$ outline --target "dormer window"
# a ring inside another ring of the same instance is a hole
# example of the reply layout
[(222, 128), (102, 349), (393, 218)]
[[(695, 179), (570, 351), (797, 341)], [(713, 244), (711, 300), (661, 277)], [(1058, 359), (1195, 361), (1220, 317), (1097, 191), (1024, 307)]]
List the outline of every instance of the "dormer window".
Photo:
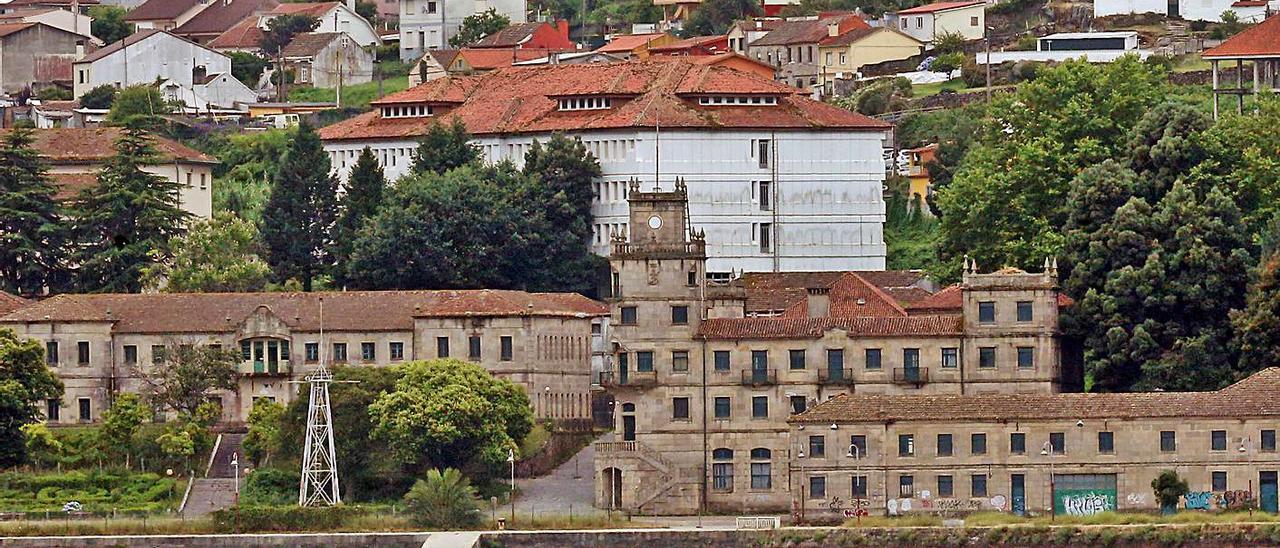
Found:
[(432, 116), (432, 109), (430, 105), (422, 104), (406, 104), (404, 105), (389, 105), (380, 107), (381, 116), (384, 118), (402, 118), (425, 117)]
[(775, 96), (725, 96), (717, 95), (715, 96), (703, 96), (698, 99), (699, 104), (705, 106), (737, 106), (754, 105), (759, 106), (770, 105), (777, 105), (778, 98)]
[(610, 98), (604, 97), (577, 97), (573, 98), (565, 98), (559, 99), (559, 111), (601, 110), (610, 108), (611, 104)]

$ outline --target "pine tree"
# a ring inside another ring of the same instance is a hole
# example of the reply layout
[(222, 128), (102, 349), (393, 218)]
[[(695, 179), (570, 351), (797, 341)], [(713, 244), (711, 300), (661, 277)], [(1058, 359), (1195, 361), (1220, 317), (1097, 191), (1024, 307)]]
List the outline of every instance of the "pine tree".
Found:
[(462, 166), (479, 163), (479, 150), (469, 142), (470, 136), (460, 118), (454, 117), (448, 128), (436, 120), (431, 124), (415, 152), (413, 170), (417, 173), (429, 173), (443, 174), (448, 171)]
[(337, 208), (337, 180), (330, 172), (330, 162), (315, 131), (308, 124), (303, 123), (298, 128), (276, 174), (271, 194), (264, 210), (261, 231), (269, 262), (279, 281), (294, 279), (301, 281), (304, 291), (311, 291), (316, 276), (328, 271), (328, 251)]
[(168, 247), (171, 238), (183, 232), (183, 227), (189, 216), (179, 205), (180, 183), (146, 172), (141, 168), (157, 163), (157, 155), (148, 134), (136, 124), (123, 127), (115, 145), (115, 154), (98, 173), (98, 184), (82, 192), (75, 207), (75, 220), (81, 232), (74, 261), (79, 265), (78, 277), (81, 290), (93, 292), (138, 292), (141, 288), (141, 272), (150, 262), (167, 260), (170, 255)]
[(520, 233), (531, 241), (524, 249), (529, 252), (522, 262), (528, 266), (526, 274), (520, 277), (525, 288), (536, 291), (566, 291), (594, 293), (596, 279), (594, 275), (602, 266), (590, 250), (592, 234), (591, 223), (592, 185), (601, 175), (600, 165), (581, 141), (556, 134), (545, 144), (536, 141), (526, 154), (523, 171), (527, 182), (517, 193), (516, 206), (522, 208)]
[(36, 294), (47, 288), (56, 289), (66, 282), (66, 255), (69, 235), (55, 199), (56, 190), (49, 181), (47, 167), (32, 147), (33, 135), (31, 129), (15, 129), (5, 136), (0, 153), (0, 289), (17, 294)]
[(387, 184), (384, 174), (370, 148), (365, 146), (358, 158), (348, 180), (344, 194), (341, 199), (341, 212), (333, 231), (334, 279), (341, 285), (347, 284), (345, 266), (350, 262), (351, 254), (358, 231), (365, 221), (374, 216), (383, 202)]
[(1258, 271), (1256, 280), (1249, 289), (1246, 308), (1232, 315), (1235, 329), (1235, 347), (1239, 355), (1236, 377), (1245, 376), (1258, 370), (1280, 364), (1280, 255), (1271, 254), (1265, 257)]

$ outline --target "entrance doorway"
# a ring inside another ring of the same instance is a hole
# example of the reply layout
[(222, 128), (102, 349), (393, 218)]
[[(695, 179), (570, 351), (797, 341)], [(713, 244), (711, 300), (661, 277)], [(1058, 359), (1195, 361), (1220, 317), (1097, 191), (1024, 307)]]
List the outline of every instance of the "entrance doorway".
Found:
[(1011, 474), (1011, 510), (1014, 515), (1024, 516), (1026, 513), (1025, 476), (1022, 474)]
[(606, 509), (615, 510), (622, 508), (622, 498), (623, 494), (622, 485), (622, 470), (612, 467), (602, 470), (603, 499), (603, 503)]
[(1270, 513), (1276, 513), (1278, 509), (1277, 490), (1277, 472), (1273, 471), (1264, 471), (1259, 474), (1260, 495), (1259, 506), (1261, 510)]

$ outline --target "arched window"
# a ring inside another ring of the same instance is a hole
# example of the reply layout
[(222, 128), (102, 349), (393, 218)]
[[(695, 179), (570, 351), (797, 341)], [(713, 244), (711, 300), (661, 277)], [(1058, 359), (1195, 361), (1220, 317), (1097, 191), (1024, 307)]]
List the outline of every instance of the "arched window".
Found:
[(712, 458), (715, 460), (732, 460), (733, 456), (733, 450), (726, 448), (718, 448), (713, 450)]
[(771, 459), (771, 451), (766, 448), (753, 448), (750, 453), (752, 460), (767, 460)]
[(718, 448), (713, 450), (712, 454), (712, 458), (717, 461), (725, 461), (713, 463), (712, 468), (712, 490), (718, 492), (732, 492), (734, 483), (733, 479), (734, 473), (731, 461), (733, 457), (733, 450), (726, 448)]
[(635, 412), (635, 404), (633, 403), (623, 403), (622, 408), (623, 412)]
[(771, 451), (766, 448), (755, 448), (751, 450), (751, 459), (754, 461), (764, 461), (750, 463), (751, 485), (751, 489), (756, 490), (769, 490), (772, 488), (771, 467), (769, 460), (771, 457)]

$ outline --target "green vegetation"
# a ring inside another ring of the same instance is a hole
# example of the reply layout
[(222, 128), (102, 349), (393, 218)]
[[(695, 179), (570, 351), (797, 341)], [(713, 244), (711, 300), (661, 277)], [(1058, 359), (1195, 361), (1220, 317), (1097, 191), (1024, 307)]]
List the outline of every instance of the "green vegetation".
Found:
[(293, 280), (300, 282), (304, 291), (312, 291), (315, 280), (329, 270), (331, 261), (327, 248), (338, 209), (338, 179), (331, 173), (329, 156), (324, 151), (318, 134), (305, 121), (297, 129), (285, 152), (275, 175), (260, 227), (267, 258), (278, 282)]
[(65, 212), (55, 199), (56, 191), (48, 176), (48, 167), (33, 147), (34, 135), (31, 129), (16, 129), (7, 133), (0, 142), (0, 289), (14, 294), (33, 295), (42, 292), (46, 287), (61, 288), (66, 284), (69, 270), (66, 260), (70, 250), (71, 226), (63, 220)]
[(199, 219), (190, 224), (186, 234), (170, 239), (169, 246), (173, 254), (172, 260), (146, 266), (143, 272), (144, 284), (151, 288), (169, 292), (243, 292), (264, 290), (271, 275), (271, 268), (260, 258), (260, 240), (257, 225), (226, 211), (217, 211), (211, 219)]
[(103, 41), (104, 44), (111, 44), (123, 39), (134, 32), (134, 27), (125, 21), (126, 9), (120, 6), (104, 5), (97, 5), (89, 8), (88, 15), (92, 18), (91, 29), (91, 34)]
[(449, 45), (454, 48), (460, 48), (478, 41), (488, 35), (503, 29), (510, 25), (510, 18), (503, 14), (498, 13), (495, 8), (490, 8), (482, 13), (474, 13), (465, 17), (462, 21), (457, 33), (448, 40)]
[(64, 473), (31, 473), (7, 472), (0, 475), (0, 511), (13, 512), (62, 512), (65, 502), (79, 502), (85, 512), (139, 512), (154, 513), (173, 509), (180, 501), (185, 482), (180, 485), (174, 478), (152, 473), (138, 473), (83, 471), (73, 471)]
[(956, 78), (941, 82), (912, 85), (912, 97), (925, 97), (939, 94), (944, 91), (959, 92), (965, 92), (967, 86), (965, 82), (962, 78)]
[[(370, 102), (378, 98), (378, 81), (365, 83), (342, 87), (342, 106), (360, 109), (367, 109)], [(336, 102), (336, 89), (328, 88), (298, 87), (289, 89), (289, 100), (293, 102)], [(382, 90), (384, 95), (404, 90), (409, 87), (408, 75), (387, 78), (382, 81)]]
[(936, 253), (939, 236), (938, 221), (928, 211), (927, 207), (917, 199), (911, 202), (906, 199), (904, 193), (895, 193), (886, 203), (886, 221), (884, 227), (884, 239), (887, 245), (887, 268), (893, 270), (918, 269), (930, 271), (937, 267), (938, 261)]
[(424, 479), (418, 480), (405, 496), (404, 502), (414, 524), (429, 529), (463, 529), (473, 527), (481, 522), (481, 514), (475, 491), (470, 485), (468, 480), (457, 469), (449, 468), (442, 472), (436, 469), (429, 470)]

